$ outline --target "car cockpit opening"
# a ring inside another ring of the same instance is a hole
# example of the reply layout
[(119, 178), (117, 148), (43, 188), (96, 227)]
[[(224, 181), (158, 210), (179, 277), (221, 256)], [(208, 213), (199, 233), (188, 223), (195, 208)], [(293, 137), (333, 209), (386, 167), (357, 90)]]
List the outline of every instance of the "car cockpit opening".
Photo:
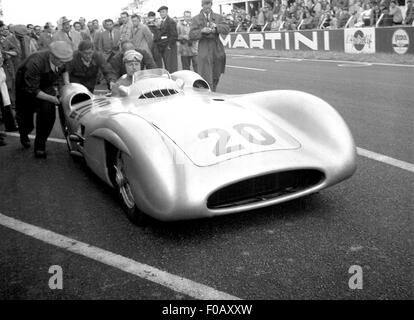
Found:
[(91, 96), (86, 93), (76, 93), (78, 94), (74, 94), (70, 101), (70, 105), (75, 105), (83, 102), (92, 100)]

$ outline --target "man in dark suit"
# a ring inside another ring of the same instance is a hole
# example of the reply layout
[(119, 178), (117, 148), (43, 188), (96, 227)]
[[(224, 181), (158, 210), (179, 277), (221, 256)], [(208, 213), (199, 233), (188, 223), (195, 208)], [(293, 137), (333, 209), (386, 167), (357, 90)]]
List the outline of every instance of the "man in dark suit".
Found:
[(105, 31), (102, 32), (99, 38), (98, 42), (98, 46), (97, 50), (101, 52), (104, 56), (108, 62), (113, 56), (119, 52), (119, 47), (121, 34), (119, 30), (114, 29), (114, 23), (112, 19), (106, 19), (104, 22)]
[(161, 22), (159, 36), (157, 46), (158, 44), (158, 49), (163, 59), (165, 69), (172, 73), (178, 70), (177, 45), (178, 35), (176, 22), (168, 16), (168, 7), (163, 6), (158, 9), (159, 14), (160, 12)]

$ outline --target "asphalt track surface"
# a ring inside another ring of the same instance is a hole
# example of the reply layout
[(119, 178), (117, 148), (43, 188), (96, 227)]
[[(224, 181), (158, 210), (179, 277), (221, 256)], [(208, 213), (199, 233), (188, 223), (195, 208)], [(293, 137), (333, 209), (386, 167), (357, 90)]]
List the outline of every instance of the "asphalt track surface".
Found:
[[(272, 207), (240, 214), (199, 220), (169, 223), (151, 221), (146, 227), (138, 228), (128, 222), (111, 190), (88, 170), (84, 164), (69, 157), (63, 143), (48, 142), (48, 160), (34, 159), (32, 150), (22, 150), (17, 137), (7, 137), (9, 145), (0, 149), (0, 214), (87, 244), (209, 287), (240, 299), (413, 299), (414, 276), (413, 271), (413, 172), (359, 155), (357, 172), (351, 179), (314, 195)], [(344, 118), (353, 132), (358, 147), (413, 164), (414, 109), (413, 98), (414, 68), (403, 67), (272, 59), (228, 56), (228, 67), (219, 84), (219, 91), (232, 94), (278, 89), (293, 89), (315, 94), (333, 105)], [(0, 222), (0, 299), (197, 299), (201, 296), (155, 282), (15, 231)], [(51, 290), (48, 285), (49, 269), (54, 264), (63, 268), (63, 290)], [(348, 284), (351, 274), (347, 272), (352, 265), (361, 266), (363, 271), (363, 289), (351, 290)], [(57, 122), (52, 137), (61, 138)]]

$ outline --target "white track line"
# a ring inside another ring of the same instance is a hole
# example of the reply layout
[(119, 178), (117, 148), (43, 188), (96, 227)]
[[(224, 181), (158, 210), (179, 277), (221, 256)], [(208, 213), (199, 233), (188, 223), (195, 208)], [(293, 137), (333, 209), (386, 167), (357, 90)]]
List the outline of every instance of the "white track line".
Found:
[(237, 66), (230, 65), (226, 65), (226, 67), (241, 69), (251, 70), (256, 71), (266, 72), (267, 71), (266, 69), (254, 68), (245, 67)]
[(228, 294), (207, 286), (179, 276), (174, 275), (145, 264), (140, 263), (131, 259), (125, 257), (64, 236), (53, 232), (21, 221), (4, 215), (0, 213), (0, 225), (16, 231), (46, 243), (63, 249), (99, 262), (155, 283), (175, 291), (197, 299), (206, 300), (242, 300), (239, 298)]
[[(65, 139), (53, 138), (49, 138), (46, 140), (50, 141), (63, 144), (66, 144), (66, 140)], [(8, 136), (16, 137), (20, 137), (20, 134), (16, 133), (7, 133)], [(29, 135), (28, 137), (33, 140), (35, 139), (35, 136), (33, 135)]]
[[(256, 58), (271, 59), (280, 60), (284, 60), (299, 61), (299, 59), (297, 58), (291, 58), (272, 56), (274, 57), (268, 56), (261, 56), (247, 55), (233, 54), (229, 54), (227, 55), (237, 57)], [(300, 58), (300, 61), (322, 62), (339, 63), (361, 63), (363, 62), (353, 61), (334, 60), (320, 59), (312, 59)], [(403, 67), (409, 67), (414, 68), (414, 65), (406, 64), (395, 64), (389, 63), (371, 62), (365, 62), (374, 65), (384, 66)]]
[[(400, 160), (381, 154), (358, 147), (357, 146), (357, 151), (358, 155), (374, 160), (390, 165), (394, 166), (407, 171), (412, 172), (414, 173), (414, 164), (413, 164)], [(48, 141), (56, 142), (57, 143), (66, 144), (66, 140), (62, 139), (52, 138), (48, 138)], [(19, 134), (15, 133), (7, 133), (7, 135), (15, 137), (19, 137)], [(34, 139), (34, 135), (29, 135), (29, 138)]]
[(364, 149), (357, 147), (357, 153), (361, 156), (365, 157), (384, 163), (400, 168), (407, 171), (412, 172), (414, 173), (414, 164), (413, 164), (403, 161), (396, 159), (377, 153)]

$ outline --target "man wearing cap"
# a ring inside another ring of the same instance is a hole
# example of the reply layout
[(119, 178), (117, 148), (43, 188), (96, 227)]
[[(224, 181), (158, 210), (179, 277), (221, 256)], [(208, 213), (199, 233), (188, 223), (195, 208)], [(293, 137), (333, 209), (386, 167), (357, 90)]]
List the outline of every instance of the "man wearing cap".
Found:
[(73, 50), (77, 50), (79, 44), (81, 40), (82, 42), (82, 36), (77, 32), (72, 31), (71, 28), (71, 23), (70, 25), (71, 20), (67, 19), (65, 16), (60, 19), (61, 29), (54, 34), (52, 38), (53, 41), (64, 41), (70, 44), (71, 45)]
[(55, 120), (56, 107), (60, 102), (56, 95), (58, 89), (59, 81), (63, 79), (64, 84), (69, 84), (69, 76), (65, 69), (65, 63), (71, 61), (73, 56), (72, 46), (68, 43), (64, 41), (54, 41), (49, 46), (49, 50), (39, 51), (32, 54), (19, 66), (16, 76), (16, 116), (19, 127), (21, 145), (26, 148), (30, 148), (30, 141), (27, 135), (34, 129), (33, 120), (33, 114), (37, 112), (36, 123), (36, 136), (34, 146), (35, 157), (46, 158), (46, 141), (52, 131)]
[(175, 21), (168, 16), (168, 7), (162, 6), (157, 10), (160, 14), (161, 20), (160, 29), (157, 43), (159, 52), (163, 59), (165, 69), (166, 69), (171, 73), (178, 71), (177, 43), (178, 37), (177, 29), (177, 25)]
[(190, 40), (199, 40), (198, 51), (198, 56), (197, 60), (198, 64), (198, 72), (209, 84), (212, 91), (216, 91), (220, 76), (225, 71), (226, 57), (224, 47), (218, 35), (227, 35), (230, 31), (229, 27), (222, 16), (213, 12), (212, 9), (212, 0), (202, 0), (202, 9), (200, 14), (194, 17), (191, 24), (190, 35)]
[(114, 85), (112, 89), (112, 96), (125, 96), (127, 93), (126, 88), (133, 84), (133, 76), (136, 72), (141, 70), (141, 62), (143, 57), (140, 53), (135, 50), (129, 50), (125, 52), (123, 60), (124, 64), (125, 64), (126, 74), (119, 78), (117, 82)]

